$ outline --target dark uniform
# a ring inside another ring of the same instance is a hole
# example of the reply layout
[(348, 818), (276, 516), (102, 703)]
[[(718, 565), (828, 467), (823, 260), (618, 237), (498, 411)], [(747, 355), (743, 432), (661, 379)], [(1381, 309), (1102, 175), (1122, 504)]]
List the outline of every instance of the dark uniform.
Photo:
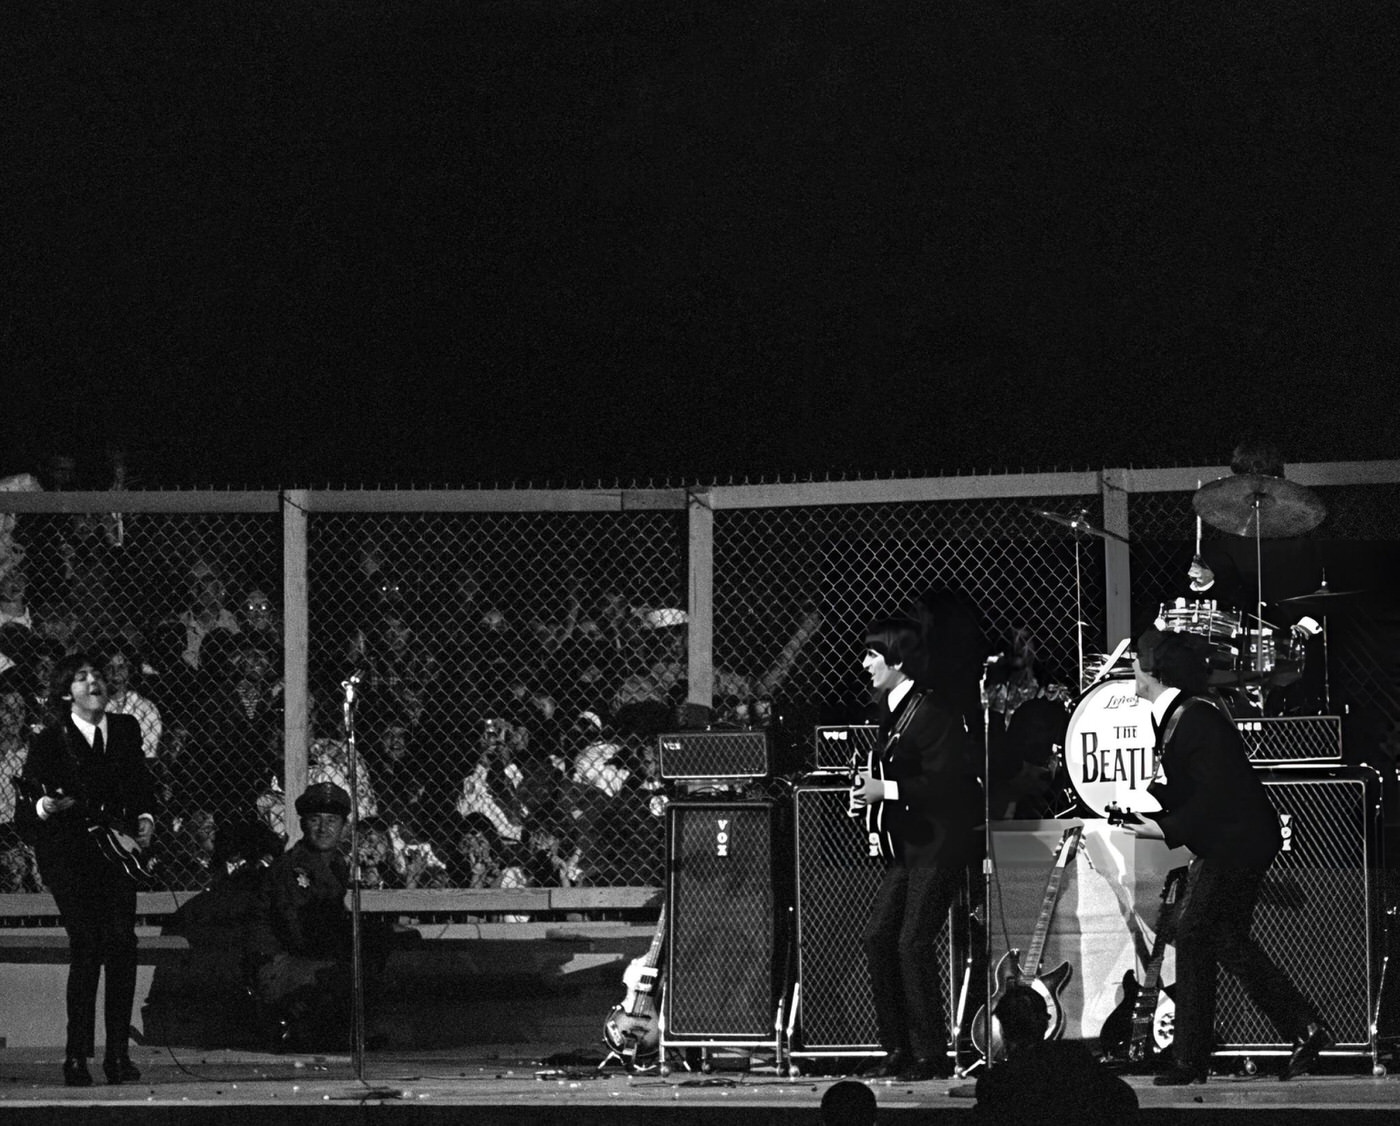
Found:
[[(350, 996), (350, 963), (352, 947), (352, 920), (344, 902), (350, 883), (348, 861), (339, 849), (321, 851), (311, 848), (304, 837), (273, 862), (262, 881), (249, 947), (257, 998), (282, 1022), (295, 1024), (316, 1011), (347, 1006)], [(309, 787), (295, 805), (302, 817), (315, 813), (349, 814), (349, 798), (343, 789), (326, 782)]]

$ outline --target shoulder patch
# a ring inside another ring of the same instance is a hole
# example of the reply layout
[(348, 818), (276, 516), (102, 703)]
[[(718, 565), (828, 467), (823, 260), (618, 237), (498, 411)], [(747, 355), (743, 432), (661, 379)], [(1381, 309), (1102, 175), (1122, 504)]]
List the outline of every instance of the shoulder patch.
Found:
[(304, 889), (309, 889), (311, 886), (311, 878), (309, 873), (303, 868), (296, 868), (294, 871), (295, 880), (298, 887)]

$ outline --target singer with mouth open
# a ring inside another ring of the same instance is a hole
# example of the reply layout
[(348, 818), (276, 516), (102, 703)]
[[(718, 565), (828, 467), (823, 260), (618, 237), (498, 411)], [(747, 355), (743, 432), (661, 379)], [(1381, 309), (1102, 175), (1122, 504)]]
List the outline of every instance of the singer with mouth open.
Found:
[(93, 1055), (96, 997), (100, 974), (107, 975), (104, 1003), (106, 1037), (103, 1070), (109, 1083), (135, 1082), (141, 1075), (129, 1057), (128, 1039), (137, 978), (136, 885), (130, 874), (101, 851), (96, 833), (110, 828), (130, 834), (140, 852), (149, 850), (155, 828), (153, 783), (146, 765), (139, 722), (131, 716), (106, 713), (108, 695), (100, 659), (81, 653), (66, 656), (54, 667), (49, 686), (50, 722), (35, 739), (16, 789), (26, 799), (17, 803), (16, 818), (21, 832), (33, 841), (40, 872), (57, 905), (69, 942), (69, 972), (67, 984), (67, 1041), (63, 1075), (67, 1086), (91, 1086), (87, 1060)]
[(864, 817), (870, 855), (883, 857), (886, 866), (863, 937), (883, 1055), (861, 1069), (862, 1077), (920, 1081), (951, 1076), (947, 1021), (939, 984), (940, 962), (936, 952), (937, 939), (979, 846), (982, 800), (973, 743), (945, 684), (925, 683), (926, 654), (935, 651), (936, 618), (922, 625), (906, 618), (888, 618), (874, 622), (866, 632), (862, 663), (878, 696), (880, 736), (865, 765), (852, 779), (850, 814)]

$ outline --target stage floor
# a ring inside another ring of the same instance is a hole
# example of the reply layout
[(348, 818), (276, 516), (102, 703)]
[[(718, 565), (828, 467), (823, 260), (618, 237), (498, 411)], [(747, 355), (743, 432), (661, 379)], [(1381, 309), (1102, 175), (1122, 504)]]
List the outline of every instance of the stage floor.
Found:
[[(264, 1126), (328, 1120), (347, 1110), (365, 1119), (425, 1122), (619, 1124), (667, 1122), (714, 1123), (818, 1123), (821, 1095), (837, 1077), (786, 1077), (737, 1056), (718, 1056), (710, 1073), (628, 1074), (617, 1068), (599, 1070), (585, 1052), (505, 1044), (485, 1050), (367, 1053), (364, 1082), (356, 1079), (349, 1055), (265, 1054), (247, 1051), (135, 1048), (131, 1054), (144, 1076), (138, 1084), (109, 1088), (94, 1066), (95, 1087), (68, 1089), (60, 1084), (61, 1050), (32, 1048), (0, 1049), (0, 1116), (5, 1122), (64, 1123), (236, 1122), (248, 1126), (250, 1113)], [(1139, 1122), (1324, 1122), (1333, 1119), (1391, 1121), (1400, 1109), (1400, 1077), (1371, 1077), (1366, 1060), (1324, 1060), (1324, 1073), (1283, 1084), (1274, 1077), (1275, 1063), (1263, 1061), (1258, 1076), (1214, 1078), (1203, 1087), (1155, 1089), (1147, 1077), (1129, 1077), (1140, 1098)], [(874, 1082), (882, 1122), (960, 1122), (971, 1109), (970, 1079), (916, 1083)]]

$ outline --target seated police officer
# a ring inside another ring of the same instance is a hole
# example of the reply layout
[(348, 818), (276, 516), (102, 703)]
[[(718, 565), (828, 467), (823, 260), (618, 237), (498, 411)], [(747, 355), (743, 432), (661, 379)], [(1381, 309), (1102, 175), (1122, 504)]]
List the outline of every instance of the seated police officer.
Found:
[(341, 847), (350, 809), (349, 793), (333, 783), (319, 783), (308, 787), (295, 803), (302, 837), (271, 864), (263, 879), (250, 940), (250, 958), (254, 992), (272, 1020), (272, 1046), (310, 1046), (317, 1028), (334, 1027), (348, 1017), (351, 985), (352, 922), (344, 901), (350, 880), (348, 861)]

